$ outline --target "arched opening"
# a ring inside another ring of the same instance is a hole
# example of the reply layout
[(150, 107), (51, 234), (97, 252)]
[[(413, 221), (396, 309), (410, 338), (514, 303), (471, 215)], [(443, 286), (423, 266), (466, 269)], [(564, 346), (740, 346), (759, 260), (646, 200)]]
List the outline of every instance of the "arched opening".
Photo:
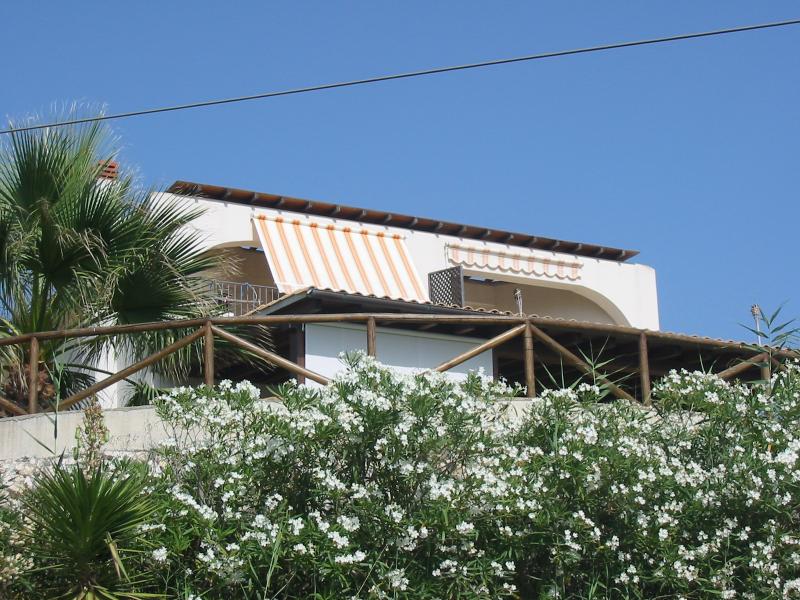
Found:
[(521, 291), (522, 311), (527, 314), (618, 325), (629, 325), (628, 321), (617, 307), (606, 298), (595, 292), (581, 286), (560, 286), (553, 284), (541, 284), (533, 285), (467, 275), (464, 282), (464, 294), (465, 304), (471, 307), (504, 311), (519, 312), (514, 292), (517, 288)]

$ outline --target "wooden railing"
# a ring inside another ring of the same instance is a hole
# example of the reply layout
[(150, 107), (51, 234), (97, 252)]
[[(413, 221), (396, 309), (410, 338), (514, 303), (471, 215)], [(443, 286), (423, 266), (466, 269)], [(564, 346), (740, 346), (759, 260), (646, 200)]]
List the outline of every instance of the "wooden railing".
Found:
[(437, 325), (508, 325), (509, 329), (437, 366), (432, 370), (445, 372), (488, 350), (495, 348), (519, 336), (523, 337), (523, 361), (526, 387), (530, 396), (536, 395), (535, 343), (540, 343), (556, 353), (565, 363), (592, 377), (607, 388), (616, 398), (635, 401), (632, 395), (593, 369), (589, 364), (542, 330), (542, 326), (561, 326), (573, 330), (638, 338), (638, 367), (642, 403), (650, 405), (650, 368), (648, 356), (648, 339), (667, 340), (676, 343), (742, 350), (752, 357), (717, 374), (724, 379), (735, 377), (756, 366), (762, 367), (762, 376), (768, 379), (771, 365), (781, 367), (776, 358), (797, 358), (797, 354), (784, 349), (755, 354), (750, 346), (675, 334), (619, 326), (578, 322), (560, 322), (554, 319), (521, 316), (369, 313), (250, 316), (179, 320), (120, 326), (95, 327), (43, 332), (0, 338), (0, 346), (29, 344), (27, 369), (28, 387), (28, 410), (0, 396), (0, 408), (16, 415), (39, 413), (39, 347), (41, 341), (130, 334), (169, 330), (191, 330), (188, 334), (159, 351), (72, 395), (59, 403), (59, 410), (67, 409), (118, 382), (123, 380), (202, 338), (204, 383), (214, 385), (214, 341), (219, 338), (295, 375), (326, 385), (328, 378), (225, 330), (226, 326), (256, 325), (267, 326), (320, 323), (365, 323), (367, 352), (372, 356), (377, 356), (377, 323), (427, 323)]

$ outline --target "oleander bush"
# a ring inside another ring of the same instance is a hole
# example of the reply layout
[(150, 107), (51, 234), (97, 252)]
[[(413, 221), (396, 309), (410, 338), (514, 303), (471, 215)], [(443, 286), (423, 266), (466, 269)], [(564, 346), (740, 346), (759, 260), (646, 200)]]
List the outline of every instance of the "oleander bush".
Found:
[[(174, 435), (148, 459), (150, 475), (141, 493), (158, 508), (139, 527), (138, 551), (124, 556), (128, 573), (147, 573), (152, 583), (140, 590), (180, 599), (352, 598), (465, 599), (508, 598), (800, 598), (800, 366), (791, 365), (767, 383), (743, 385), (701, 373), (673, 372), (654, 387), (654, 408), (603, 400), (602, 390), (590, 385), (546, 392), (534, 402), (508, 402), (519, 391), (474, 373), (459, 383), (438, 374), (400, 375), (361, 354), (349, 356), (349, 367), (326, 388), (290, 384), (279, 390), (282, 404), (263, 400), (251, 384), (223, 382), (218, 388), (177, 389), (160, 399), (156, 408)], [(43, 556), (29, 556), (12, 542), (7, 528), (0, 531), (2, 585), (46, 589), (48, 574)]]

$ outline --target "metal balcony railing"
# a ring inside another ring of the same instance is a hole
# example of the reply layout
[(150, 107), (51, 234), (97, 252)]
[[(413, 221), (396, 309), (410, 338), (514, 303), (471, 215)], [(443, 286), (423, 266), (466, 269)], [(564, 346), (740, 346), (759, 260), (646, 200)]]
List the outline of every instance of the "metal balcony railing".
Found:
[(277, 287), (251, 284), (246, 282), (236, 282), (220, 280), (208, 280), (214, 296), (220, 304), (225, 306), (230, 316), (242, 316), (254, 310), (260, 306), (276, 300), (281, 294)]

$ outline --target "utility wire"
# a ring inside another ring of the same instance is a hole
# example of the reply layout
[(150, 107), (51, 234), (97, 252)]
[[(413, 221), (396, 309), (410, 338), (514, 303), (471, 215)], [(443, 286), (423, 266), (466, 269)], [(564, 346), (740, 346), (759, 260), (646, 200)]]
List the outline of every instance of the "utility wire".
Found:
[(800, 24), (800, 19), (790, 20), (678, 35), (551, 52), (458, 65), (434, 68), (403, 73), (386, 75), (335, 83), (324, 84), (222, 99), (211, 100), (91, 117), (0, 130), (0, 135), (56, 127), (111, 120), (241, 102), (327, 90), (458, 71), (551, 58), (678, 41), (795, 25)]

